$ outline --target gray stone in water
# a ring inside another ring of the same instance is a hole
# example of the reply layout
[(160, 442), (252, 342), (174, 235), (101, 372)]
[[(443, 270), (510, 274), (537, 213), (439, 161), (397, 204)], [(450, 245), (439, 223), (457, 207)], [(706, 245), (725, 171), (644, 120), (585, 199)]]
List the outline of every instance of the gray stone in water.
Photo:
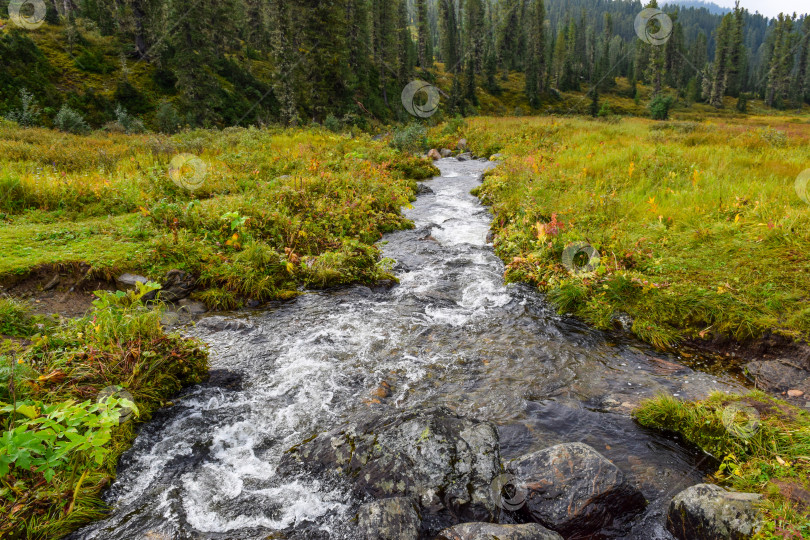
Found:
[(762, 527), (761, 518), (755, 504), (761, 499), (758, 494), (729, 492), (718, 486), (710, 484), (698, 484), (683, 491), (674, 497), (669, 507), (667, 519), (667, 528), (678, 540), (738, 540), (750, 538)]
[(552, 529), (567, 537), (581, 537), (604, 534), (615, 536), (617, 531), (622, 531), (633, 517), (647, 505), (642, 494), (627, 482), (621, 470), (591, 447), (581, 443), (569, 443), (555, 446), (517, 458), (508, 464), (507, 468), (525, 488), (525, 505), (516, 511), (523, 517)]
[(405, 497), (395, 497), (373, 501), (362, 505), (358, 511), (358, 533), (356, 537), (359, 540), (417, 540), (419, 535), (420, 523), (419, 517), (412, 501)]
[(378, 499), (401, 496), (412, 498), (420, 507), (423, 534), (434, 535), (442, 529), (464, 521), (494, 521), (499, 510), (491, 494), (491, 483), (501, 472), (501, 467), (497, 432), (492, 424), (460, 417), (443, 407), (387, 415), (369, 414), (344, 427), (322, 434), (290, 450), (283, 456), (278, 470), (283, 476), (296, 477), (303, 470), (325, 477), (336, 473), (341, 477), (352, 482), (354, 492), (359, 496), (370, 496)]
[(465, 523), (441, 531), (435, 540), (559, 540), (563, 540), (562, 536), (538, 524), (503, 525), (487, 523)]
[(116, 278), (116, 283), (121, 289), (126, 290), (131, 289), (135, 289), (138, 283), (147, 283), (148, 279), (143, 276), (127, 273), (121, 275)]
[(417, 195), (432, 194), (435, 192), (428, 186), (423, 183), (418, 183), (417, 186)]
[(459, 161), (466, 161), (470, 160), (474, 158), (472, 154), (468, 152), (458, 155), (456, 159)]
[(441, 149), (440, 154), (442, 157), (443, 158), (451, 157), (453, 155), (453, 151), (449, 149), (445, 148), (443, 149)]
[(186, 313), (193, 316), (204, 314), (208, 311), (204, 303), (187, 299), (179, 300), (179, 311)]

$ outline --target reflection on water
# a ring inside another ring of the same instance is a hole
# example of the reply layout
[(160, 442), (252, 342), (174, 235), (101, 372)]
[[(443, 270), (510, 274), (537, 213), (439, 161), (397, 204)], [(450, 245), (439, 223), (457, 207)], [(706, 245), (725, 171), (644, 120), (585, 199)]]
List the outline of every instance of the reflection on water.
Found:
[[(675, 440), (641, 429), (628, 415), (637, 401), (661, 391), (687, 398), (702, 396), (711, 389), (732, 389), (735, 383), (690, 370), (632, 340), (597, 332), (554, 313), (537, 293), (523, 285), (503, 285), (503, 265), (485, 242), (491, 216), (469, 193), (488, 163), (440, 160), (443, 176), (428, 182), (435, 193), (420, 197), (408, 214), (417, 228), (387, 235), (384, 255), (395, 259), (400, 285), (388, 292), (356, 287), (307, 295), (261, 312), (205, 319), (189, 332), (211, 344), (213, 367), (241, 375), (240, 384), (208, 384), (191, 389), (147, 425), (122, 461), (120, 475), (107, 496), (114, 509), (112, 516), (77, 533), (74, 538), (263, 538), (275, 533), (287, 538), (351, 538), (342, 527), (357, 506), (345, 486), (304, 477), (282, 482), (275, 471), (284, 450), (371, 407), (386, 410), (443, 404), (462, 414), (491, 421), (498, 426), (505, 460), (561, 442), (584, 441), (615, 462), (642, 490), (652, 504), (634, 526), (633, 538), (670, 538), (662, 526), (662, 513), (674, 492), (700, 481), (708, 465), (704, 457)], [(385, 380), (391, 391), (375, 392)]]

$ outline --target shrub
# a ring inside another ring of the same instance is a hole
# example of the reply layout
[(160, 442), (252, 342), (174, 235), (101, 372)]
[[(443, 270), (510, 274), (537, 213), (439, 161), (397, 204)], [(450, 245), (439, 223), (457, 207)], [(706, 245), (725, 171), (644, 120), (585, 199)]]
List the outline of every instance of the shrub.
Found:
[(40, 110), (33, 95), (23, 87), (20, 91), (21, 109), (12, 110), (8, 115), (7, 118), (23, 127), (31, 127), (38, 124), (40, 114)]
[(662, 121), (668, 119), (670, 110), (673, 104), (673, 99), (669, 96), (664, 96), (659, 94), (653, 98), (649, 106), (650, 113), (653, 119)]
[(155, 118), (156, 125), (158, 130), (163, 133), (172, 134), (176, 133), (179, 129), (181, 124), (181, 119), (175, 107), (171, 103), (165, 102), (161, 104), (156, 113)]
[(326, 118), (324, 122), (324, 127), (330, 131), (335, 132), (340, 132), (342, 128), (342, 124), (333, 114), (329, 114)]
[(122, 131), (127, 134), (142, 133), (145, 131), (144, 124), (137, 118), (129, 114), (121, 104), (118, 104), (115, 111), (116, 120), (114, 124), (116, 124), (118, 129), (114, 129), (113, 126), (107, 126), (113, 131)]
[(740, 93), (736, 106), (737, 111), (743, 113), (747, 113), (747, 103), (748, 99), (746, 93)]
[(426, 149), (426, 128), (418, 124), (412, 124), (403, 128), (395, 130), (391, 142), (391, 146), (403, 152), (418, 152)]
[(72, 109), (65, 104), (59, 111), (54, 119), (54, 126), (61, 131), (76, 134), (85, 134), (89, 132), (90, 128), (80, 113)]
[(609, 102), (606, 101), (602, 106), (599, 111), (598, 113), (598, 117), (603, 118), (607, 117), (612, 115), (612, 110), (611, 110)]

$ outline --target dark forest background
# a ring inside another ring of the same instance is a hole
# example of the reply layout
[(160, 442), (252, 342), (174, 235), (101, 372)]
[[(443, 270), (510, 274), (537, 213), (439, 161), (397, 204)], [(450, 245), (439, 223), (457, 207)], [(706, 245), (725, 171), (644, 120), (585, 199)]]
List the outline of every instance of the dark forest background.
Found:
[[(47, 0), (47, 23), (36, 30), (19, 29), (8, 19), (0, 34), (0, 116), (21, 107), (21, 90), (28, 89), (46, 124), (65, 103), (85, 116), (92, 125), (102, 125), (124, 109), (168, 130), (178, 125), (219, 126), (277, 122), (297, 124), (334, 118), (349, 124), (408, 119), (399, 99), (403, 87), (416, 77), (433, 83), (438, 76), (449, 77), (442, 97), (445, 114), (475, 114), (481, 92), (498, 95), (508, 74), (520, 73), (525, 79), (524, 92), (534, 110), (559, 98), (560, 92), (609, 93), (615, 90), (616, 78), (626, 77), (633, 92), (639, 83), (653, 87), (653, 94), (668, 92), (689, 103), (706, 103), (721, 108), (726, 97), (762, 99), (767, 106), (779, 109), (810, 103), (810, 18), (787, 13), (772, 20), (737, 7), (722, 15), (702, 7), (662, 6), (673, 22), (672, 35), (664, 45), (650, 45), (637, 38), (633, 23), (641, 9), (658, 5), (624, 0)], [(8, 0), (0, 0), (0, 13), (6, 14)]]

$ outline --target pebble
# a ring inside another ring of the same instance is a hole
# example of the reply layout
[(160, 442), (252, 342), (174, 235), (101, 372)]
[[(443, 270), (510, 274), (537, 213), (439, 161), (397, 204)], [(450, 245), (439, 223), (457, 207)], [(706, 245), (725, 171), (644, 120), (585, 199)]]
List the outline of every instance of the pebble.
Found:
[(792, 389), (787, 391), (787, 395), (790, 397), (800, 397), (804, 395), (804, 392), (800, 390)]

